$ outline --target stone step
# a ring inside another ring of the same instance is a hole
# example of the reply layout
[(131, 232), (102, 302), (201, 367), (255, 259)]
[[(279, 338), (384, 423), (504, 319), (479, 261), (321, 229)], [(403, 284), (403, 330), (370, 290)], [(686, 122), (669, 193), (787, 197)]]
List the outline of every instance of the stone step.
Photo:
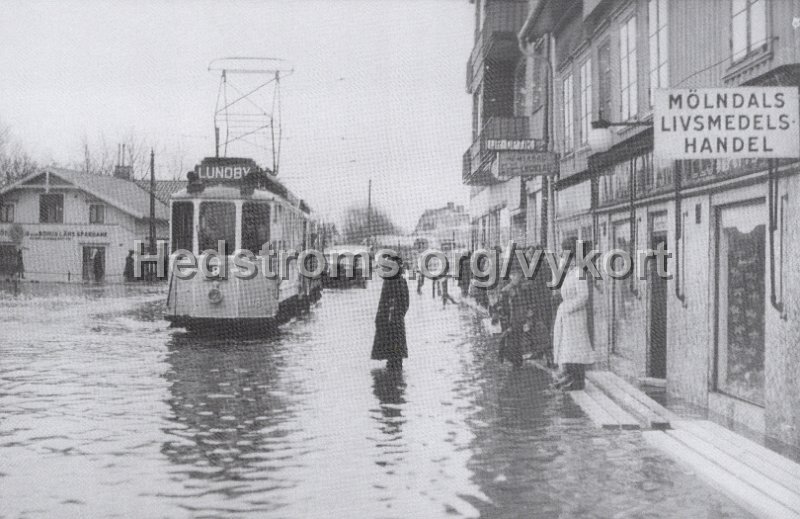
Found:
[(608, 371), (588, 371), (587, 378), (605, 392), (610, 398), (618, 403), (630, 413), (639, 418), (645, 428), (662, 429), (668, 429), (671, 422), (679, 419), (679, 417), (656, 402), (643, 392), (615, 374)]
[(713, 463), (728, 471), (743, 482), (765, 494), (800, 516), (800, 494), (796, 493), (800, 490), (797, 486), (792, 489), (786, 487), (780, 482), (756, 470), (736, 457), (722, 450), (719, 446), (718, 438), (704, 435), (698, 436), (687, 430), (666, 430), (666, 434), (679, 441), (705, 458), (707, 463)]
[(641, 434), (647, 442), (690, 468), (711, 487), (726, 495), (741, 506), (757, 516), (772, 519), (800, 519), (800, 514), (742, 478), (737, 474), (722, 466), (707, 457), (705, 453), (698, 451), (672, 436), (676, 431), (645, 431)]
[(754, 470), (776, 482), (792, 492), (800, 493), (800, 465), (767, 448), (713, 422), (704, 420), (698, 421), (687, 421), (674, 421), (673, 426), (676, 430), (685, 431), (706, 442), (712, 444), (726, 454), (738, 460)]
[(569, 391), (568, 393), (572, 399), (587, 415), (597, 427), (609, 429), (640, 429), (640, 424), (638, 420), (623, 409), (589, 381), (587, 380), (585, 390), (581, 391)]

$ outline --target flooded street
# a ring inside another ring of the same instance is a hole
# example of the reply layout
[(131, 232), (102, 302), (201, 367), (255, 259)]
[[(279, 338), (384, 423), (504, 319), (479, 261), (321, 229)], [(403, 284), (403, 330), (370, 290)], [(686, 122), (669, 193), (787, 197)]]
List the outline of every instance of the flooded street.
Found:
[(366, 290), (327, 291), (310, 315), (285, 325), (273, 338), (195, 337), (169, 327), (161, 318), (164, 296), (162, 288), (65, 289), (62, 294), (37, 295), (28, 284), (20, 297), (0, 292), (0, 517), (510, 517), (669, 517), (716, 518), (749, 516), (687, 471), (644, 443), (639, 432), (596, 429), (567, 396), (548, 389), (549, 375), (528, 364), (518, 372), (498, 363), (494, 341), (483, 336), (472, 309), (447, 305), (411, 290), (411, 306), (406, 318), (410, 356), (401, 375), (387, 373), (381, 363), (369, 360), (380, 281), (371, 282)]

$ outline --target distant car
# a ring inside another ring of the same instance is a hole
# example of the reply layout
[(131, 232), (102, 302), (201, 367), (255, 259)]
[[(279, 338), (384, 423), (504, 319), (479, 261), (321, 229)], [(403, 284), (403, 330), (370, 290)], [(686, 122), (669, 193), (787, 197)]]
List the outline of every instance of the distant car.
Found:
[(372, 255), (369, 246), (354, 244), (356, 245), (338, 245), (325, 250), (324, 254), (327, 260), (327, 267), (323, 275), (323, 286), (331, 288), (344, 288), (353, 287), (366, 288), (368, 273), (367, 269), (372, 267)]

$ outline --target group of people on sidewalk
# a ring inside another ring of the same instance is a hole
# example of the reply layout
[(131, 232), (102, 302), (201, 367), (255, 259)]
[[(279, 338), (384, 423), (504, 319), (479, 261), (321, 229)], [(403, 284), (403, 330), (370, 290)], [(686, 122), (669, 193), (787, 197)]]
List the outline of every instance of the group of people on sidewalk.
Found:
[[(567, 238), (562, 243), (562, 256), (569, 261), (566, 276), (557, 291), (549, 286), (553, 276), (547, 262), (540, 261), (532, 275), (526, 276), (523, 266), (515, 257), (511, 259), (508, 280), (503, 280), (495, 287), (481, 287), (471, 282), (463, 267), (469, 264), (469, 257), (463, 262), (458, 284), (462, 294), (472, 296), (478, 304), (487, 309), (493, 321), (501, 326), (499, 355), (502, 361), (509, 360), (516, 368), (522, 365), (525, 354), (530, 352), (550, 366), (559, 366), (554, 386), (566, 390), (579, 390), (584, 388), (586, 366), (594, 362), (595, 355), (591, 338), (589, 281), (575, 265), (577, 238)], [(387, 360), (387, 369), (402, 369), (402, 360), (408, 356), (404, 320), (409, 304), (408, 286), (404, 276), (400, 258), (396, 256), (395, 261), (401, 264), (401, 269), (396, 276), (384, 280), (375, 321), (376, 330), (371, 357), (375, 360)], [(532, 246), (525, 254), (529, 265), (538, 248)], [(437, 286), (434, 280), (431, 287), (435, 298)], [(486, 272), (485, 265), (478, 265), (478, 272)], [(424, 282), (419, 282), (417, 290), (420, 294)], [(447, 288), (442, 287), (446, 295)]]
[[(562, 243), (562, 256), (569, 261), (563, 281), (557, 290), (549, 286), (553, 277), (546, 261), (540, 261), (532, 276), (526, 276), (522, 265), (515, 258), (510, 261), (509, 279), (494, 290), (471, 287), (479, 303), (483, 301), (494, 322), (499, 322), (502, 332), (500, 336), (500, 359), (510, 361), (516, 368), (522, 365), (524, 355), (529, 352), (541, 359), (549, 366), (558, 368), (554, 386), (566, 390), (580, 390), (584, 388), (586, 366), (593, 363), (595, 357), (590, 331), (590, 297), (589, 282), (575, 265), (575, 257), (577, 250), (577, 238), (567, 238)], [(530, 263), (539, 248), (533, 247), (526, 251), (526, 260)]]

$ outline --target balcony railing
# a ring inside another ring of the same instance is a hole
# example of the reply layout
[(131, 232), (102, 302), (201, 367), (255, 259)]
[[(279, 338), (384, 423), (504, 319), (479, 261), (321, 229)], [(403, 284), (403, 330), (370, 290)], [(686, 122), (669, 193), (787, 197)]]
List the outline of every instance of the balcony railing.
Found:
[(516, 140), (529, 139), (529, 117), (489, 117), (473, 142), (463, 157), (463, 165), (462, 178), (465, 183), (472, 183), (473, 179), (477, 183), (484, 183), (478, 178), (473, 178), (489, 154), (487, 150), (486, 141), (492, 139), (501, 139)]
[(472, 92), (472, 86), (480, 68), (487, 57), (505, 57), (511, 59), (518, 54), (517, 35), (523, 24), (528, 13), (528, 4), (526, 0), (500, 1), (496, 0), (487, 4), (483, 26), (477, 37), (466, 67), (466, 83), (468, 92)]

